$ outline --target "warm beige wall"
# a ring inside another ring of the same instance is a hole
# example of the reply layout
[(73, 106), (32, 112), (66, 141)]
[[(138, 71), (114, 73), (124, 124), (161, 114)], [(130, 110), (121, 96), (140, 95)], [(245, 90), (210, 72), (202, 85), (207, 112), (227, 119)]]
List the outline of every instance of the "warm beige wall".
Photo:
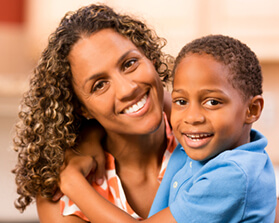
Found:
[(278, 98), (279, 94), (279, 61), (262, 61), (261, 64), (264, 78), (263, 87), (265, 103), (261, 118), (254, 124), (254, 128), (260, 130), (267, 138), (269, 143), (268, 144), (267, 151), (272, 159), (273, 163), (279, 166), (279, 126), (279, 102)]
[(278, 44), (279, 32), (279, 0), (179, 0), (169, 1), (165, 0), (141, 1), (117, 0), (102, 0), (96, 1), (85, 0), (81, 1), (71, 0), (62, 0), (58, 1), (52, 0), (28, 0), (29, 4), (28, 8), (27, 28), (33, 51), (40, 49), (45, 43), (47, 35), (55, 28), (57, 23), (66, 11), (75, 9), (80, 6), (96, 2), (103, 2), (113, 7), (118, 11), (130, 13), (144, 19), (148, 23), (155, 28), (157, 32), (169, 41), (166, 50), (175, 55), (181, 47), (183, 45), (194, 38), (211, 33), (219, 33), (231, 35), (242, 40), (254, 49), (261, 58), (271, 60), (275, 58), (279, 60), (279, 51), (274, 48)]
[(143, 0), (139, 1), (123, 0), (101, 0), (97, 1), (91, 0), (27, 0), (26, 24), (19, 26), (0, 24), (0, 136), (1, 148), (0, 173), (1, 177), (0, 190), (0, 223), (2, 219), (11, 220), (16, 219), (23, 223), (24, 219), (29, 222), (36, 217), (35, 207), (30, 208), (26, 214), (20, 215), (13, 207), (13, 201), (16, 197), (13, 177), (10, 173), (10, 169), (14, 166), (15, 160), (14, 154), (11, 150), (11, 129), (15, 120), (19, 97), (26, 88), (28, 83), (27, 78), (35, 65), (41, 51), (45, 47), (49, 33), (53, 31), (60, 19), (66, 11), (75, 9), (80, 6), (96, 2), (105, 2), (119, 11), (126, 12), (144, 19), (150, 25), (156, 29), (157, 33), (168, 40), (166, 52), (176, 55), (181, 47), (187, 42), (197, 37), (212, 33), (220, 33), (233, 36), (247, 43), (257, 54), (262, 63), (264, 78), (264, 96), (266, 101), (262, 118), (253, 126), (265, 134), (269, 141), (268, 151), (274, 164), (279, 165), (279, 139), (278, 135), (279, 113), (278, 87), (279, 79), (279, 0), (172, 0)]

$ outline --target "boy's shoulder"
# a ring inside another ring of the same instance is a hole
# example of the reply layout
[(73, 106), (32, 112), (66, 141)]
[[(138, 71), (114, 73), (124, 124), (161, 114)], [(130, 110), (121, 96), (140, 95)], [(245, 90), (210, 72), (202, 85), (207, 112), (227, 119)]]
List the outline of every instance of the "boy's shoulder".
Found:
[(232, 150), (228, 150), (221, 153), (213, 159), (208, 162), (209, 165), (212, 162), (219, 162), (223, 163), (226, 162), (230, 162), (235, 163), (235, 165), (242, 169), (246, 174), (249, 174), (250, 172), (255, 173), (264, 169), (267, 162), (271, 162), (267, 153), (265, 149), (267, 145), (267, 139), (259, 132), (255, 130), (251, 130), (250, 136), (252, 140), (248, 143), (240, 146)]
[(248, 191), (249, 191), (256, 187), (260, 190), (260, 189), (265, 188), (273, 192), (275, 183), (275, 176), (273, 166), (271, 161), (265, 149), (267, 142), (266, 138), (261, 134), (257, 131), (253, 130), (251, 132), (251, 142), (244, 145), (238, 147), (232, 150), (225, 151), (220, 154), (206, 163), (203, 168), (201, 176), (204, 175), (211, 175), (215, 177), (219, 175), (221, 180), (228, 177), (229, 182), (231, 177), (240, 175), (234, 179), (239, 182), (245, 183)]

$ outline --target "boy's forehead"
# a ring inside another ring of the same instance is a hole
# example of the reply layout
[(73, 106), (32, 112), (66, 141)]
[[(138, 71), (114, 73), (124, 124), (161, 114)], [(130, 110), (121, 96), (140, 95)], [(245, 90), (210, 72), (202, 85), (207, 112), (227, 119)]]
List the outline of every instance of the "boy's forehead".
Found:
[(217, 74), (223, 77), (229, 78), (229, 76), (233, 76), (229, 66), (226, 65), (221, 61), (209, 54), (188, 54), (183, 58), (181, 59), (179, 63), (178, 63), (174, 72), (174, 77), (175, 79), (177, 73), (183, 71), (187, 70), (187, 72), (193, 72), (193, 75), (196, 76), (200, 74), (202, 72), (207, 72), (209, 76), (211, 72), (213, 74), (219, 73)]
[(183, 80), (188, 82), (187, 85), (189, 87), (201, 87), (201, 83), (205, 86), (213, 86), (218, 83), (219, 86), (222, 86), (222, 88), (232, 88), (238, 92), (242, 97), (244, 92), (232, 83), (234, 83), (232, 80), (234, 75), (229, 67), (220, 61), (216, 59), (212, 56), (207, 54), (191, 54), (185, 56), (177, 65), (175, 72), (174, 71), (173, 87), (176, 87), (178, 85), (182, 85)]

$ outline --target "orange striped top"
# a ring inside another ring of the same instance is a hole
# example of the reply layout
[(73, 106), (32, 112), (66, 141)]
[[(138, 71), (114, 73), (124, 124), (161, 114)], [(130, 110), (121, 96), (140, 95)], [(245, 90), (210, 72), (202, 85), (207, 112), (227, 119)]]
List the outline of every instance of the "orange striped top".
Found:
[[(106, 174), (105, 179), (102, 185), (98, 185), (92, 182), (92, 185), (96, 191), (100, 194), (105, 198), (138, 220), (143, 219), (134, 212), (128, 203), (120, 180), (116, 172), (115, 163), (114, 157), (110, 153), (106, 153)], [(174, 136), (168, 123), (166, 116), (164, 116), (166, 125), (167, 147), (163, 157), (161, 169), (159, 173), (158, 180), (160, 183), (163, 177), (170, 157), (177, 144)], [(65, 216), (71, 215), (75, 215), (81, 218), (86, 221), (90, 221), (88, 219), (81, 211), (68, 197), (64, 195), (60, 200), (60, 210), (62, 215)]]

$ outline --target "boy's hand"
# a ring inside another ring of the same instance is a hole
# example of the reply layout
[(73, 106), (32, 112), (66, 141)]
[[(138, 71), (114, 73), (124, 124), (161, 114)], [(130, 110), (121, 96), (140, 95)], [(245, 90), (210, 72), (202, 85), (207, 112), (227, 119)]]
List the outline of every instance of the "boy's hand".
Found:
[[(97, 164), (96, 160), (92, 157), (80, 154), (73, 150), (70, 149), (65, 151), (65, 160), (63, 166), (61, 167), (60, 178), (60, 184), (52, 199), (54, 201), (58, 201), (63, 195), (62, 191), (60, 189), (61, 184), (63, 183), (68, 180), (67, 178), (71, 173), (72, 172), (73, 174), (78, 172), (82, 174), (88, 181), (91, 184), (93, 182), (94, 178), (97, 168)], [(62, 177), (64, 181), (61, 183), (61, 179)]]
[(55, 193), (52, 198), (52, 201), (56, 202), (64, 195), (61, 191), (60, 188), (57, 188), (56, 192)]
[(78, 154), (82, 155), (86, 155), (90, 156), (94, 158), (97, 164), (94, 175), (92, 180), (97, 184), (100, 185), (102, 184), (104, 179), (105, 173), (105, 155), (101, 142), (105, 136), (105, 132), (101, 125), (95, 120), (89, 120), (83, 127), (81, 132), (80, 132), (78, 140), (78, 144), (75, 150)]
[[(72, 183), (75, 178), (76, 175), (80, 175), (81, 174), (90, 182), (92, 182), (92, 177), (95, 172), (97, 167), (97, 163), (93, 157), (84, 155), (80, 155), (75, 152), (72, 150), (67, 150), (65, 154), (65, 160), (64, 164), (61, 169), (60, 176), (59, 188), (63, 193), (63, 190), (68, 183)], [(59, 193), (60, 192), (58, 192), (57, 197)]]
[[(94, 159), (95, 164), (94, 169), (95, 173), (91, 170), (88, 175), (84, 175), (90, 183), (94, 182), (99, 185), (103, 184), (105, 173), (105, 154), (103, 149), (101, 145), (101, 142), (105, 135), (103, 128), (94, 120), (90, 120), (83, 128), (79, 136), (78, 141), (78, 146), (73, 150), (67, 150), (65, 154), (65, 160), (63, 168), (65, 169), (70, 161), (77, 156), (80, 162), (84, 162), (82, 157), (89, 156)], [(52, 198), (53, 201), (58, 201), (63, 195), (59, 187)]]

